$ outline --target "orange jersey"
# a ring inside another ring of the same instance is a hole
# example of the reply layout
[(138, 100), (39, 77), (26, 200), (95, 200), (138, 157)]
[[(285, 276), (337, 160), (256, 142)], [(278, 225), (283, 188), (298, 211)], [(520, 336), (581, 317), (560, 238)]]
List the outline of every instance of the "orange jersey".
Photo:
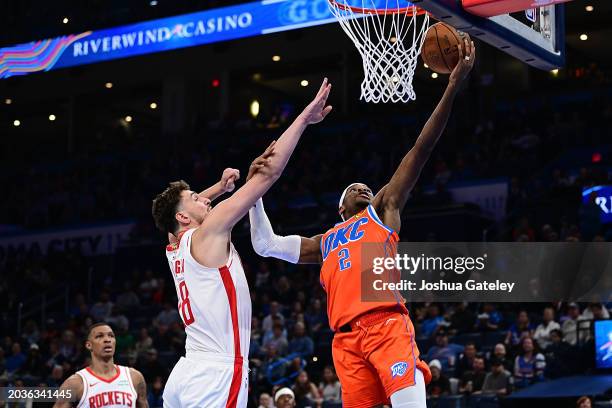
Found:
[[(335, 332), (340, 327), (366, 312), (391, 306), (395, 306), (399, 303), (403, 305), (403, 300), (399, 294), (390, 292), (374, 293), (370, 284), (375, 276), (372, 271), (373, 267), (371, 260), (375, 257), (394, 257), (399, 238), (396, 232), (382, 223), (376, 213), (373, 206), (369, 205), (365, 210), (341, 223), (337, 224), (323, 235), (321, 242), (321, 249), (323, 260), (320, 276), (321, 283), (327, 293), (328, 301), (328, 314), (330, 326)], [(374, 296), (378, 301), (363, 301), (362, 296), (367, 292), (369, 300)]]

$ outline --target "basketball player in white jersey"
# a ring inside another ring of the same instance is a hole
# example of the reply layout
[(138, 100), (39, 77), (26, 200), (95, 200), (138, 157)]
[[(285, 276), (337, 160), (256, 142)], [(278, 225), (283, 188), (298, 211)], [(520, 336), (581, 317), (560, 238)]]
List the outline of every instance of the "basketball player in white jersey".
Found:
[[(148, 408), (146, 385), (144, 378), (140, 372), (132, 368), (116, 365), (113, 360), (116, 342), (114, 333), (111, 327), (104, 323), (97, 323), (90, 327), (85, 345), (91, 354), (91, 365), (75, 373), (62, 384), (61, 389), (67, 391), (63, 394), (73, 400), (78, 401), (77, 408), (121, 408), (125, 407), (136, 408)], [(72, 407), (71, 401), (59, 401), (55, 403), (54, 408)]]
[[(200, 408), (245, 407), (247, 403), (248, 381), (248, 357), (251, 322), (251, 306), (250, 293), (240, 258), (231, 242), (231, 230), (247, 213), (254, 204), (279, 178), (307, 125), (321, 122), (332, 109), (326, 103), (331, 87), (326, 78), (315, 98), (276, 142), (272, 143), (251, 167), (251, 171), (260, 166), (258, 171), (230, 197), (212, 208), (210, 192), (219, 189), (210, 189), (198, 195), (183, 181), (174, 182), (154, 199), (152, 211), (157, 227), (165, 233), (172, 234), (166, 253), (177, 292), (179, 313), (185, 326), (186, 337), (186, 354), (175, 366), (165, 387), (163, 398), (165, 408), (194, 407)], [(222, 185), (225, 191), (231, 191), (240, 174), (235, 170), (227, 169), (231, 175)]]

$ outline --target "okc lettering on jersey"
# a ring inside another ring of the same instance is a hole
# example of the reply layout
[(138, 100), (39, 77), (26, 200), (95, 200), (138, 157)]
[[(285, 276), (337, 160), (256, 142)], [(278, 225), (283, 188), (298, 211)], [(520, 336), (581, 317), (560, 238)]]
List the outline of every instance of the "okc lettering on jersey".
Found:
[(89, 398), (89, 404), (90, 408), (96, 408), (115, 405), (132, 406), (132, 396), (131, 394), (119, 391), (108, 391), (110, 392), (105, 392), (94, 395)]
[(325, 239), (323, 247), (323, 259), (325, 260), (329, 254), (329, 253), (335, 251), (340, 246), (345, 245), (351, 242), (357, 241), (363, 237), (365, 233), (361, 227), (368, 223), (368, 217), (363, 217), (329, 234)]

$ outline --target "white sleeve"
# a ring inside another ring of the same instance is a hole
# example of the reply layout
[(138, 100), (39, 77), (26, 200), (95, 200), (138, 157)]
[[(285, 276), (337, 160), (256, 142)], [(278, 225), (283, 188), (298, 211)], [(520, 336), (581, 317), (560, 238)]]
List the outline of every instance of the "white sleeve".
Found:
[(301, 241), (301, 237), (297, 235), (285, 236), (279, 236), (274, 233), (270, 222), (265, 212), (262, 199), (259, 199), (249, 211), (250, 229), (252, 244), (256, 253), (264, 257), (272, 257), (284, 260), (294, 264), (298, 262), (300, 254)]

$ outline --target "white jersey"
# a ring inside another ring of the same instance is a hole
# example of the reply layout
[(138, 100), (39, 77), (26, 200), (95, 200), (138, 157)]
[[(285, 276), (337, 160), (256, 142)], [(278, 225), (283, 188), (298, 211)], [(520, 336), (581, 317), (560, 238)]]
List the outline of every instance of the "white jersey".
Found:
[(88, 367), (75, 373), (80, 376), (83, 382), (83, 394), (77, 406), (80, 408), (113, 408), (136, 407), (137, 393), (132, 382), (128, 367), (120, 366), (116, 365), (117, 373), (112, 379), (106, 379), (99, 377)]
[(229, 257), (226, 266), (218, 268), (204, 267), (195, 260), (191, 253), (192, 236), (194, 228), (183, 233), (178, 244), (167, 245), (166, 252), (176, 289), (178, 301), (178, 310), (185, 326), (186, 338), (186, 353), (189, 358), (189, 353), (213, 353), (247, 359), (249, 349), (251, 325), (251, 303), (249, 287), (239, 255), (231, 243)]

